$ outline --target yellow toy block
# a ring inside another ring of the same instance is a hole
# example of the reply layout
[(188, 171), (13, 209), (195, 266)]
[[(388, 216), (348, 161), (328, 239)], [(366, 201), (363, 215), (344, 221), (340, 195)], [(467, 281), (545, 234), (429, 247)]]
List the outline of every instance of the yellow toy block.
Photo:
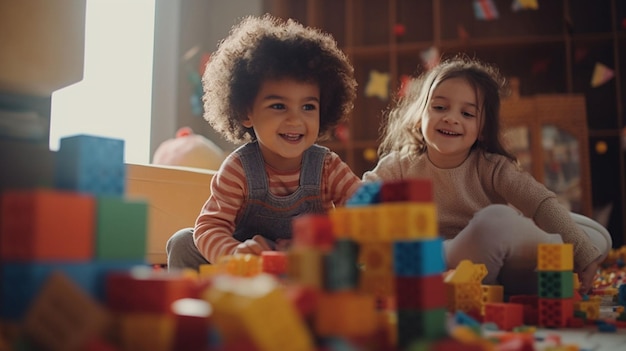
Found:
[(537, 261), (539, 271), (571, 271), (574, 269), (573, 264), (573, 244), (549, 244), (545, 243), (538, 245), (538, 250)]
[(218, 272), (237, 276), (250, 277), (260, 274), (262, 269), (260, 256), (249, 254), (237, 254), (231, 255), (221, 256), (216, 264)]
[(377, 211), (377, 206), (365, 206), (361, 207), (351, 207), (347, 208), (350, 214), (350, 220), (351, 238), (360, 243), (382, 241), (378, 231), (379, 225), (378, 226), (379, 218), (379, 211)]
[(600, 315), (600, 305), (599, 301), (593, 301), (578, 301), (574, 303), (574, 309), (577, 311), (581, 311), (586, 313), (586, 318), (591, 320), (595, 320), (599, 319)]
[(450, 312), (454, 312), (458, 310), (468, 313), (480, 313), (482, 304), (482, 288), (480, 283), (472, 282), (464, 283), (446, 284), (447, 300), (447, 307)]
[(123, 350), (150, 351), (169, 351), (174, 343), (174, 339), (176, 331), (176, 323), (173, 315), (141, 313), (128, 313), (120, 316), (119, 331), (121, 345)]
[(330, 211), (329, 212), (329, 218), (332, 224), (334, 234), (336, 238), (352, 238), (351, 220), (350, 213), (350, 208), (342, 207), (337, 207)]
[(298, 248), (289, 250), (287, 254), (288, 261), (287, 274), (288, 279), (290, 282), (320, 289), (323, 288), (323, 253), (317, 249), (311, 248)]
[(351, 291), (343, 291), (345, 292), (327, 293), (320, 294), (314, 318), (314, 327), (317, 335), (324, 336), (354, 337), (367, 336), (372, 334), (376, 331), (378, 324), (378, 319), (376, 313), (376, 302), (374, 296), (367, 294), (361, 294)]
[(434, 238), (439, 235), (436, 206), (434, 203), (419, 203), (401, 202), (391, 203), (382, 203), (377, 207), (379, 212), (378, 219), (378, 229), (381, 240), (392, 241), (400, 239), (423, 238)]
[(376, 275), (393, 275), (393, 271), (392, 242), (379, 242), (377, 243), (364, 243), (360, 245), (358, 263), (361, 267), (363, 272)]
[(393, 296), (395, 293), (394, 276), (391, 274), (378, 274), (366, 272), (362, 272), (359, 278), (359, 285), (358, 290), (363, 293), (367, 293), (379, 297), (384, 297)]
[(485, 306), (486, 303), (497, 302), (504, 302), (503, 285), (481, 285), (482, 292), (481, 307), (481, 314), (485, 315), (484, 314)]
[(462, 260), (453, 271), (448, 273), (445, 278), (443, 282), (452, 284), (461, 283), (467, 283), (472, 282), (477, 283), (481, 283), (483, 278), (488, 274), (485, 264), (475, 264), (468, 260)]
[(197, 277), (200, 279), (206, 278), (210, 278), (220, 273), (217, 265), (207, 264), (203, 264), (199, 266)]

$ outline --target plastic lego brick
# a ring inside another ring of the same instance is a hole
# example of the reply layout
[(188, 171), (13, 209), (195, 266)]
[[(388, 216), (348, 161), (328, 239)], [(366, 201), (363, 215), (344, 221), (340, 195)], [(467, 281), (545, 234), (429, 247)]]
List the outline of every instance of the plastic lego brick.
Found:
[(481, 285), (482, 293), (482, 303), (495, 302), (504, 302), (504, 287), (501, 285)]
[(378, 235), (382, 240), (389, 241), (408, 239), (415, 239), (419, 238), (428, 239), (437, 237), (439, 234), (436, 205), (433, 203), (423, 203), (396, 202), (392, 203), (383, 203), (377, 206), (378, 216)]
[(3, 262), (0, 266), (0, 279), (2, 280), (0, 286), (0, 317), (5, 320), (12, 321), (21, 321), (26, 313), (28, 308), (52, 273), (56, 272), (60, 272), (71, 279), (84, 291), (88, 294), (93, 296), (97, 285), (97, 277), (94, 271), (93, 265), (86, 262), (72, 263), (50, 262)]
[(125, 195), (126, 171), (124, 160), (124, 140), (86, 135), (77, 135), (61, 138), (57, 157), (55, 172), (55, 188), (70, 190), (101, 196), (105, 195), (120, 196)]
[(379, 221), (380, 211), (378, 211), (377, 206), (365, 206), (359, 207), (347, 208), (350, 218), (350, 226), (349, 224), (350, 233), (349, 237), (360, 243), (373, 242), (379, 242), (383, 239), (378, 229), (379, 227)]
[(574, 316), (574, 310), (573, 301), (571, 298), (567, 299), (556, 299), (538, 298), (538, 326), (545, 327), (566, 327), (568, 319)]
[(115, 272), (109, 273), (106, 277), (106, 306), (114, 312), (127, 313), (171, 314), (171, 304), (178, 299), (191, 296), (195, 291), (195, 281), (178, 275), (153, 271), (149, 268), (140, 268), (125, 272)]
[(120, 344), (123, 350), (140, 350), (163, 351), (171, 351), (174, 341), (176, 328), (174, 315), (170, 315), (155, 313), (135, 313), (128, 313), (120, 314), (118, 323)]
[(537, 269), (540, 271), (573, 271), (573, 244), (538, 244), (538, 251), (537, 261), (538, 266)]
[(453, 312), (460, 310), (473, 316), (480, 315), (482, 303), (482, 288), (480, 283), (471, 282), (469, 283), (456, 283), (454, 284), (446, 283), (448, 310)]
[(343, 337), (353, 337), (373, 334), (377, 326), (376, 305), (375, 298), (368, 294), (362, 294), (352, 291), (328, 293), (328, 292), (321, 293), (319, 297), (316, 311), (314, 317), (314, 324), (315, 334), (324, 337), (332, 336)]
[(288, 251), (288, 268), (287, 277), (288, 281), (296, 284), (300, 284), (304, 286), (322, 289), (323, 285), (323, 254), (321, 251), (309, 248), (295, 248)]
[(175, 301), (172, 305), (172, 309), (174, 313), (175, 325), (174, 341), (171, 350), (206, 350), (208, 346), (211, 325), (209, 320), (212, 313), (212, 308), (209, 303), (201, 299), (188, 298), (184, 298)]
[(380, 203), (380, 190), (383, 182), (377, 181), (372, 182), (367, 182), (363, 183), (346, 203), (346, 207), (368, 206), (374, 204)]
[(261, 271), (265, 273), (272, 274), (278, 276), (285, 276), (288, 271), (288, 256), (287, 252), (279, 251), (263, 251), (261, 254)]
[(355, 241), (348, 239), (338, 239), (335, 243), (334, 249), (324, 255), (323, 262), (324, 274), (323, 274), (325, 290), (329, 291), (350, 290), (357, 290), (360, 272), (357, 262), (359, 253), (359, 246)]
[(446, 309), (415, 310), (401, 310), (397, 311), (398, 346), (402, 349), (417, 340), (421, 339), (434, 340), (443, 338), (447, 335), (446, 324)]
[(500, 330), (505, 330), (509, 331), (516, 327), (524, 325), (523, 316), (523, 304), (496, 302), (489, 302), (485, 304), (485, 310), (483, 322), (492, 322), (496, 324)]
[(600, 303), (597, 301), (578, 301), (574, 303), (574, 309), (575, 313), (579, 311), (584, 313), (585, 319), (596, 320), (600, 318)]
[(445, 266), (443, 252), (443, 240), (440, 238), (433, 239), (413, 240), (402, 240), (393, 242), (393, 270), (396, 276), (421, 276), (441, 273), (445, 270)]
[(427, 276), (409, 277), (395, 276), (394, 280), (395, 284), (395, 293), (397, 309), (415, 309), (417, 310), (439, 308), (445, 308), (447, 304), (446, 295), (446, 288), (441, 274)]
[(407, 179), (396, 181), (388, 181), (384, 182), (380, 190), (380, 194), (381, 202), (421, 202), (432, 203), (434, 198), (433, 191), (432, 180), (425, 178), (417, 178), (413, 179)]
[(349, 238), (352, 236), (351, 221), (351, 208), (341, 207), (337, 207), (329, 211), (328, 216), (332, 223), (333, 231), (336, 238)]
[(48, 350), (77, 350), (88, 341), (92, 335), (100, 335), (111, 325), (112, 317), (104, 308), (83, 291), (70, 279), (63, 274), (55, 271), (49, 277), (35, 300), (30, 307), (23, 324), (23, 329), (28, 338), (41, 348)]
[(253, 254), (236, 254), (234, 255), (229, 255), (221, 256), (215, 264), (219, 273), (245, 277), (250, 277), (261, 273), (262, 263), (261, 257)]
[(147, 202), (140, 200), (128, 200), (123, 198), (111, 197), (98, 197), (96, 200), (96, 216), (95, 239), (96, 243), (95, 248), (95, 258), (102, 260), (138, 260), (146, 258), (147, 227), (148, 219), (148, 206)]
[(390, 297), (395, 295), (395, 290), (394, 277), (392, 273), (387, 274), (364, 272), (362, 272), (359, 279), (359, 284), (358, 291), (364, 293), (370, 294), (377, 297)]
[(317, 214), (305, 214), (292, 219), (292, 225), (293, 247), (310, 247), (322, 250), (331, 250), (334, 244), (335, 238), (333, 231), (333, 223), (329, 216)]
[(386, 242), (379, 242), (377, 243), (361, 243), (359, 253), (358, 264), (364, 274), (385, 275), (393, 275), (393, 258), (392, 243)]
[(467, 283), (472, 282), (477, 283), (481, 283), (483, 279), (488, 273), (485, 264), (476, 264), (468, 260), (462, 260), (455, 268), (455, 269), (446, 276), (445, 281), (447, 283)]
[(2, 196), (0, 230), (0, 257), (6, 261), (83, 261), (92, 259), (94, 254), (95, 199), (91, 196), (76, 193), (42, 189), (40, 190), (12, 190), (4, 192)]
[(572, 271), (538, 271), (538, 294), (540, 298), (570, 298), (574, 296), (574, 275)]

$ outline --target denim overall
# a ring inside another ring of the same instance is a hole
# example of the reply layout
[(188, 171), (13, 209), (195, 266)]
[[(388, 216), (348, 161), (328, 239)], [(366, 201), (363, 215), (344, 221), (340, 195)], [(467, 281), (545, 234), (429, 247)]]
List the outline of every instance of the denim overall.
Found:
[(242, 146), (234, 151), (239, 154), (247, 180), (248, 192), (248, 197), (245, 201), (245, 208), (233, 235), (237, 240), (244, 241), (258, 234), (275, 242), (279, 239), (292, 239), (292, 219), (299, 215), (307, 213), (324, 213), (325, 209), (322, 202), (321, 191), (321, 180), (324, 161), (328, 149), (318, 145), (313, 145), (304, 152), (300, 174), (300, 184), (296, 191), (286, 196), (276, 196), (269, 191), (269, 183), (264, 163), (258, 142), (253, 142)]

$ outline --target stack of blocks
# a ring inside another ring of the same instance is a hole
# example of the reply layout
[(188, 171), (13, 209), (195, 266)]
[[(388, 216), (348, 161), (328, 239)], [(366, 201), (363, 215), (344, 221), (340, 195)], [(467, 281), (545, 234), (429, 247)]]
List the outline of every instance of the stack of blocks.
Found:
[(562, 328), (568, 326), (574, 315), (574, 284), (573, 261), (573, 245), (569, 244), (540, 244), (538, 247), (538, 260), (537, 264), (538, 274), (538, 325), (544, 327)]
[(105, 327), (108, 313), (96, 302), (105, 300), (104, 277), (113, 270), (127, 270), (135, 266), (145, 264), (146, 242), (147, 205), (144, 201), (124, 199), (125, 187), (124, 141), (120, 140), (84, 135), (62, 138), (56, 158), (53, 188), (36, 188), (4, 189), (1, 200), (0, 235), (0, 318), (7, 324), (23, 324), (25, 334), (34, 342), (45, 344), (51, 349), (72, 349)]

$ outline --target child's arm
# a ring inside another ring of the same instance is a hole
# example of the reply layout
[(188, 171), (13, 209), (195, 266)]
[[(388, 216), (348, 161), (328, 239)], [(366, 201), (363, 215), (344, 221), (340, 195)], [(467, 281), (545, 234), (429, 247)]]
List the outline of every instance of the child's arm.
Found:
[(344, 205), (351, 196), (357, 191), (361, 184), (360, 177), (356, 176), (346, 163), (342, 161), (338, 155), (330, 151), (326, 157), (324, 164), (322, 183), (322, 186), (325, 198), (330, 200), (336, 206)]

